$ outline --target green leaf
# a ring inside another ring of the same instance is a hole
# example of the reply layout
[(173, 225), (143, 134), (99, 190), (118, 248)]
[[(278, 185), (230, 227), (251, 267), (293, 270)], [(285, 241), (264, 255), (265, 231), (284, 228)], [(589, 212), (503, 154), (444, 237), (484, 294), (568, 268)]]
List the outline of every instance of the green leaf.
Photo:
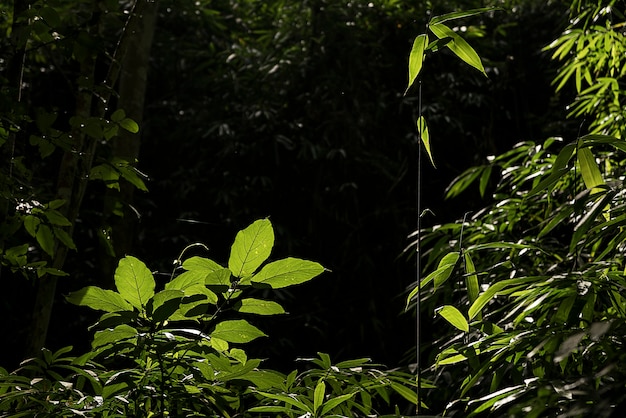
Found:
[(284, 314), (285, 312), (282, 306), (276, 302), (258, 299), (249, 298), (247, 299), (243, 299), (237, 302), (234, 306), (235, 310), (241, 313), (249, 313), (261, 315), (269, 315)]
[(456, 308), (450, 305), (446, 305), (436, 310), (436, 313), (440, 315), (445, 319), (452, 325), (462, 331), (467, 332), (469, 331), (469, 326), (467, 321), (461, 312)]
[(64, 230), (60, 228), (59, 228), (54, 227), (53, 230), (54, 234), (59, 241), (68, 248), (76, 251), (76, 247), (69, 233)]
[(486, 74), (480, 58), (473, 48), (461, 37), (449, 28), (441, 23), (429, 25), (429, 29), (440, 39), (449, 38), (453, 40), (446, 45), (450, 50), (462, 60), (479, 71), (486, 76)]
[(475, 266), (471, 257), (469, 253), (465, 250), (464, 255), (466, 275), (466, 282), (468, 297), (470, 304), (474, 302), (477, 298), (479, 294), (479, 287), (478, 278), (476, 272)]
[(119, 125), (123, 128), (129, 132), (134, 133), (138, 133), (139, 131), (139, 125), (133, 120), (129, 118), (126, 118), (120, 121), (119, 120)]
[(408, 84), (404, 94), (406, 95), (408, 91), (413, 84), (420, 72), (423, 64), (425, 46), (428, 44), (428, 34), (421, 34), (415, 38), (410, 54), (409, 59), (409, 75)]
[(44, 215), (47, 219), (49, 223), (59, 226), (72, 226), (71, 222), (63, 215), (59, 211), (52, 209), (48, 209), (44, 211)]
[(165, 290), (184, 290), (192, 286), (199, 285), (204, 285), (206, 273), (202, 272), (194, 271), (186, 271), (176, 277), (169, 282), (165, 284)]
[(419, 136), (424, 147), (430, 159), (432, 165), (435, 167), (435, 165), (430, 145), (430, 140), (428, 128), (425, 120), (423, 116), (420, 116), (417, 121), (417, 128)]
[(164, 290), (155, 294), (152, 299), (152, 311), (151, 316), (153, 321), (158, 322), (162, 322), (166, 320), (179, 308), (181, 300), (185, 294), (182, 290)]
[(536, 277), (526, 277), (528, 278), (510, 279), (497, 282), (493, 284), (484, 292), (480, 295), (470, 307), (468, 313), (468, 317), (470, 321), (477, 316), (485, 305), (491, 301), (496, 294), (504, 290), (505, 288), (526, 283), (526, 282), (536, 280)]
[(317, 384), (314, 391), (314, 404), (313, 408), (314, 412), (316, 414), (320, 407), (323, 403), (325, 395), (325, 390), (326, 386), (324, 380), (320, 380)]
[(114, 276), (115, 284), (118, 291), (124, 298), (140, 311), (144, 309), (149, 299), (154, 296), (155, 282), (153, 275), (143, 262), (136, 258), (131, 256), (127, 256), (120, 260)]
[(597, 164), (590, 149), (586, 148), (578, 148), (577, 154), (583, 180), (587, 189), (592, 189), (605, 184)]
[[(276, 400), (292, 406), (296, 408), (300, 412), (308, 413), (313, 415), (313, 410), (304, 403), (295, 397), (286, 396), (286, 395), (268, 393), (266, 392), (256, 391), (256, 393), (266, 398)], [(257, 411), (259, 407), (256, 408), (251, 408)], [(290, 412), (294, 412), (290, 408)]]
[[(346, 394), (334, 397), (328, 400), (322, 407), (321, 416), (323, 416), (327, 413), (331, 411), (342, 403), (352, 398), (357, 393), (355, 392)], [(395, 383), (391, 383), (392, 387)]]
[(111, 121), (115, 122), (119, 122), (126, 118), (126, 115), (124, 110), (122, 109), (117, 109), (111, 116)]
[(205, 275), (204, 280), (204, 284), (208, 286), (224, 286), (229, 287), (231, 283), (231, 270), (224, 268), (219, 269), (211, 272)]
[(252, 282), (267, 285), (274, 289), (300, 284), (310, 280), (324, 272), (324, 267), (318, 263), (311, 261), (294, 258), (287, 258), (270, 263), (263, 267), (259, 273), (250, 278)]
[(96, 349), (96, 348), (111, 344), (118, 342), (126, 342), (130, 341), (133, 342), (138, 335), (137, 329), (125, 324), (122, 324), (112, 329), (108, 329), (96, 332), (92, 344), (92, 348)]
[(37, 229), (40, 224), (41, 224), (41, 220), (37, 217), (32, 215), (27, 215), (24, 219), (23, 223), (26, 230), (33, 238), (35, 238), (37, 233)]
[(429, 25), (436, 25), (447, 21), (469, 17), (490, 11), (499, 10), (492, 7), (486, 7), (484, 8), (470, 9), (470, 10), (454, 12), (434, 17), (429, 21)]
[(268, 218), (256, 221), (245, 229), (238, 232), (232, 245), (228, 265), (229, 269), (235, 277), (241, 278), (252, 275), (270, 255), (274, 242), (274, 232), (271, 224)]
[(230, 320), (221, 322), (216, 325), (215, 330), (211, 333), (211, 337), (215, 337), (231, 343), (246, 343), (260, 337), (266, 336), (266, 334), (244, 320)]
[(454, 269), (459, 258), (459, 252), (450, 252), (443, 257), (439, 263), (438, 268), (421, 281), (420, 286), (412, 290), (408, 296), (406, 307), (408, 307), (411, 301), (417, 294), (420, 287), (423, 287), (432, 281), (434, 281), (435, 288), (444, 283), (450, 276)]
[(67, 301), (78, 306), (86, 306), (92, 309), (108, 312), (129, 311), (133, 311), (133, 306), (126, 301), (120, 294), (111, 290), (107, 290), (94, 286), (87, 286), (75, 292), (70, 293), (66, 298)]
[(40, 224), (37, 229), (36, 238), (37, 241), (41, 247), (48, 255), (53, 256), (54, 254), (54, 246), (55, 242), (53, 233), (50, 227), (44, 224)]
[(416, 390), (412, 390), (411, 388), (407, 387), (396, 382), (391, 382), (391, 388), (412, 404), (417, 406), (418, 399)]
[(212, 260), (201, 257), (195, 256), (187, 259), (183, 262), (182, 266), (185, 270), (192, 271), (202, 271), (206, 273), (209, 273), (214, 271), (223, 269), (223, 267), (217, 263)]

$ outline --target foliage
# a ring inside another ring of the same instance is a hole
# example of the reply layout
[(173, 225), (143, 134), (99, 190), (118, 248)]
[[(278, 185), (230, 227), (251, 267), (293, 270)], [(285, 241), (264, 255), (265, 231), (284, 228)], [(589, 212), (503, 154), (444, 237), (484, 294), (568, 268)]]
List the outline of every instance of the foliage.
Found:
[[(420, 281), (428, 291), (422, 302), (441, 317), (434, 322), (447, 324), (449, 330), (438, 333), (431, 348), (433, 380), (441, 392), (432, 394), (447, 414), (469, 416), (614, 416), (623, 406), (622, 391), (626, 377), (623, 372), (623, 335), (626, 318), (624, 246), (624, 199), (623, 176), (625, 147), (620, 133), (624, 125), (612, 106), (599, 105), (585, 110), (591, 118), (590, 133), (569, 141), (554, 137), (541, 143), (522, 142), (508, 152), (489, 158), (487, 164), (467, 170), (454, 180), (447, 190), (447, 198), (457, 197), (475, 183), (483, 197), (492, 192), (492, 202), (458, 222), (438, 225), (420, 234), (426, 267), (433, 271)], [(621, 27), (621, 12), (598, 2), (584, 2), (581, 9), (573, 8), (572, 26), (551, 46), (568, 50), (576, 46), (586, 51), (579, 56), (581, 67), (569, 60), (557, 77), (557, 83), (563, 83), (573, 77), (579, 94), (575, 104), (589, 103), (589, 92), (580, 89), (580, 76), (593, 86), (619, 74), (602, 64), (612, 53), (601, 41), (589, 41), (594, 36), (622, 37), (615, 29)], [(572, 33), (587, 37), (585, 41), (568, 43)], [(585, 26), (595, 21), (606, 23), (602, 28)], [(418, 291), (412, 290), (407, 301), (411, 306)], [(594, 71), (585, 71), (594, 60)], [(583, 32), (574, 30), (579, 24), (584, 26)]]
[[(115, 273), (116, 291), (89, 286), (68, 295), (67, 300), (71, 303), (104, 312), (96, 324), (91, 351), (78, 358), (64, 357), (69, 347), (54, 353), (44, 350), (42, 358), (26, 360), (20, 369), (10, 374), (0, 369), (0, 411), (10, 416), (119, 416), (247, 416), (248, 412), (281, 412), (293, 417), (300, 405), (314, 416), (326, 416), (355, 408), (367, 415), (381, 405), (397, 405), (391, 394), (396, 394), (410, 402), (416, 402), (411, 374), (377, 369), (365, 359), (349, 360), (332, 365), (327, 354), (311, 360), (317, 367), (299, 374), (295, 371), (287, 376), (275, 371), (260, 368), (262, 360), (250, 358), (240, 346), (267, 335), (247, 320), (252, 315), (280, 315), (286, 313), (279, 303), (257, 297), (258, 293), (266, 289), (278, 289), (307, 282), (325, 271), (320, 264), (302, 259), (290, 258), (267, 262), (274, 244), (274, 231), (269, 220), (262, 218), (238, 233), (231, 247), (227, 267), (200, 256), (184, 257), (194, 246), (186, 248), (176, 261), (170, 280), (159, 290), (154, 276), (142, 261), (130, 255), (121, 259)], [(277, 401), (288, 403), (281, 407), (255, 404)], [(316, 390), (308, 390), (314, 383)]]

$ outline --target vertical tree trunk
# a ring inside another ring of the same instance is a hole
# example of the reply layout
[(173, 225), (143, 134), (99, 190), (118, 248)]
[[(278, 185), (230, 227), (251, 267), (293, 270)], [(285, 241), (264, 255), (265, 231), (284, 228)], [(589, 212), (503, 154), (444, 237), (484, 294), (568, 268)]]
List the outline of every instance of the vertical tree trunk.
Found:
[[(156, 25), (157, 15), (157, 2), (147, 2), (135, 11), (139, 18), (135, 36), (130, 38), (128, 47), (132, 52), (124, 56), (119, 81), (118, 94), (119, 92), (118, 108), (123, 109), (127, 115), (141, 126), (143, 115), (151, 46)], [(106, 251), (100, 252), (107, 259), (102, 262), (102, 273), (106, 281), (112, 281), (113, 272), (118, 259), (130, 253), (133, 243), (139, 214), (132, 207), (135, 187), (126, 181), (120, 179), (120, 190), (108, 189), (105, 199), (105, 216), (111, 228), (111, 236), (114, 255), (107, 255)], [(123, 130), (119, 136), (113, 139), (113, 154), (134, 165), (139, 156), (141, 133), (134, 134)], [(121, 208), (121, 216), (114, 213)]]
[[(59, 171), (57, 185), (57, 197), (67, 202), (60, 210), (74, 226), (77, 219), (87, 185), (89, 175), (93, 162), (98, 141), (77, 130), (73, 133), (74, 143), (71, 150), (64, 153)], [(45, 343), (56, 292), (57, 277), (46, 275), (39, 279), (33, 311), (26, 350), (26, 356), (36, 356)], [(131, 55), (136, 52), (131, 49), (136, 37), (142, 37), (142, 10), (155, 6), (152, 0), (137, 0), (122, 33), (111, 63), (105, 83), (108, 87), (115, 85), (126, 55)], [(97, 106), (93, 106), (93, 96), (90, 90), (84, 89), (77, 94), (76, 115), (86, 117), (93, 116), (104, 118), (111, 94), (100, 97)], [(93, 53), (81, 63), (81, 78), (94, 81), (96, 57)], [(55, 254), (52, 260), (52, 267), (62, 270), (65, 263), (68, 249), (61, 243), (57, 243)], [(99, 23), (99, 2), (95, 4), (91, 30), (96, 33)], [(73, 233), (73, 225), (68, 232)]]

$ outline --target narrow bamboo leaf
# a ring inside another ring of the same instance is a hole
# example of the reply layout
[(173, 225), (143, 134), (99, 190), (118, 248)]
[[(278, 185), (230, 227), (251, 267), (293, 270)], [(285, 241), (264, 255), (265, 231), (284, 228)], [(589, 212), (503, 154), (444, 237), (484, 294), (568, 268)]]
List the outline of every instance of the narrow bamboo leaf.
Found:
[(436, 313), (440, 315), (445, 319), (452, 325), (458, 329), (465, 332), (469, 332), (469, 325), (467, 321), (463, 315), (458, 309), (450, 305), (446, 305), (436, 310)]
[(247, 298), (239, 301), (234, 305), (234, 309), (239, 312), (244, 313), (249, 313), (261, 315), (269, 315), (284, 314), (285, 312), (282, 306), (275, 302), (266, 300)]
[(456, 265), (459, 258), (459, 252), (452, 252), (445, 255), (440, 262), (438, 267), (434, 274), (433, 280), (435, 289), (437, 288), (448, 280), (452, 273)]
[(260, 337), (266, 336), (266, 334), (244, 320), (230, 320), (221, 322), (216, 325), (215, 330), (211, 333), (211, 337), (215, 337), (231, 343), (246, 343)]
[[(313, 410), (304, 403), (295, 397), (286, 396), (286, 395), (268, 393), (266, 392), (257, 391), (257, 393), (261, 395), (266, 398), (271, 399), (277, 400), (286, 404), (291, 405), (298, 409), (298, 411), (304, 412), (313, 415)], [(294, 410), (289, 410), (292, 412)]]
[(459, 252), (451, 252), (444, 256), (439, 263), (438, 268), (421, 281), (420, 286), (416, 286), (409, 294), (407, 297), (406, 309), (412, 300), (417, 294), (420, 288), (425, 286), (434, 280), (435, 288), (446, 281), (450, 276), (458, 260), (459, 256)]
[(355, 359), (343, 361), (336, 364), (335, 366), (340, 369), (348, 369), (358, 367), (362, 367), (372, 362), (370, 358), (358, 358), (360, 359)]
[(576, 246), (580, 244), (583, 240), (587, 238), (587, 231), (595, 224), (597, 219), (602, 215), (602, 212), (611, 201), (615, 195), (617, 191), (609, 191), (597, 199), (597, 200), (580, 220), (574, 228), (574, 233), (571, 238), (569, 250), (571, 252), (575, 251)]
[(485, 197), (486, 190), (488, 185), (492, 170), (492, 166), (489, 166), (485, 167), (480, 177), (479, 190), (481, 197)]
[(565, 299), (561, 302), (557, 311), (553, 317), (551, 322), (560, 326), (567, 323), (569, 318), (570, 313), (578, 297), (577, 293), (569, 297)]
[(556, 171), (553, 170), (550, 175), (549, 175), (538, 183), (526, 196), (526, 198), (533, 196), (542, 191), (547, 190), (550, 192), (556, 184), (569, 170), (568, 168), (564, 168)]
[(119, 263), (114, 276), (115, 284), (118, 291), (126, 300), (139, 310), (143, 310), (149, 299), (154, 296), (155, 282), (153, 275), (143, 262), (136, 258), (131, 256), (125, 256)]
[(465, 251), (464, 254), (465, 265), (466, 275), (466, 283), (469, 301), (470, 305), (476, 300), (479, 294), (479, 287), (478, 278), (476, 272), (475, 266), (469, 252)]
[(416, 391), (410, 388), (396, 382), (392, 382), (391, 385), (392, 389), (399, 394), (413, 405), (417, 405), (418, 400)]
[(413, 84), (420, 72), (423, 65), (424, 53), (425, 46), (428, 44), (428, 34), (421, 34), (415, 38), (410, 54), (409, 59), (409, 75), (408, 84), (404, 94), (406, 95), (408, 91)]
[(314, 404), (313, 408), (314, 412), (316, 414), (320, 407), (323, 403), (325, 395), (325, 390), (326, 386), (324, 380), (320, 380), (316, 386), (314, 392)]
[(276, 289), (299, 284), (310, 280), (324, 272), (324, 267), (317, 263), (312, 261), (293, 258), (287, 258), (267, 264), (263, 267), (260, 272), (255, 275), (251, 278), (252, 283), (256, 283), (268, 285), (272, 288)]
[(593, 189), (601, 185), (605, 184), (598, 166), (592, 153), (588, 148), (579, 148), (577, 154), (583, 180), (587, 189)]
[(262, 219), (255, 222), (243, 230), (237, 233), (236, 237), (231, 249), (228, 266), (233, 275), (239, 278), (249, 276), (254, 273), (269, 256), (271, 252), (274, 242), (274, 234), (272, 226), (268, 219)]
[(129, 303), (118, 293), (111, 290), (107, 290), (94, 286), (87, 286), (75, 292), (70, 293), (66, 298), (67, 301), (78, 306), (86, 306), (95, 310), (99, 310), (107, 312), (130, 311), (133, 311), (133, 306)]
[(420, 138), (421, 142), (424, 146), (425, 150), (426, 150), (432, 165), (435, 167), (434, 159), (433, 158), (430, 144), (430, 140), (428, 128), (426, 121), (423, 116), (420, 116), (417, 121), (417, 126), (418, 134)]
[(322, 407), (320, 416), (324, 416), (342, 403), (352, 398), (357, 392), (342, 395), (334, 397), (328, 400)]
[(542, 238), (550, 232), (556, 227), (562, 223), (572, 215), (574, 211), (574, 206), (569, 204), (564, 205), (557, 210), (555, 215), (542, 230), (538, 233), (538, 238)]
[(446, 22), (447, 21), (459, 19), (469, 17), (483, 13), (496, 10), (498, 10), (492, 7), (487, 7), (483, 8), (471, 9), (470, 10), (454, 12), (434, 17), (429, 21), (429, 25), (434, 25)]
[(486, 76), (486, 74), (480, 58), (473, 48), (461, 37), (451, 29), (440, 23), (429, 25), (429, 29), (440, 39), (449, 38), (453, 40), (446, 45), (450, 50), (462, 60), (479, 71)]
[(508, 279), (493, 284), (484, 292), (480, 295), (470, 307), (468, 313), (468, 317), (470, 321), (476, 317), (485, 305), (491, 301), (495, 297), (497, 293), (501, 291), (507, 287), (516, 285), (522, 283), (522, 279)]

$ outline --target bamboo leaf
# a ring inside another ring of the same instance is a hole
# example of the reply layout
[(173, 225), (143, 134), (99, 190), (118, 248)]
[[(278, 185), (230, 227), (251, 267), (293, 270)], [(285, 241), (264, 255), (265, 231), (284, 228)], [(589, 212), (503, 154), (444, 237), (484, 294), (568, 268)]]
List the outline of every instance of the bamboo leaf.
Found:
[(430, 20), (429, 24), (434, 25), (446, 22), (447, 21), (469, 17), (483, 13), (496, 10), (498, 10), (492, 7), (486, 7), (484, 8), (470, 9), (470, 10), (454, 12), (434, 17)]
[(577, 154), (583, 180), (587, 189), (592, 189), (605, 184), (598, 166), (592, 153), (588, 148), (579, 148)]
[(452, 325), (458, 329), (465, 332), (469, 332), (469, 325), (467, 321), (463, 315), (458, 309), (450, 305), (446, 305), (436, 310), (436, 313), (440, 315), (445, 319)]
[(417, 121), (417, 125), (418, 135), (424, 147), (427, 152), (430, 159), (432, 165), (435, 167), (435, 165), (431, 150), (429, 133), (425, 118), (422, 116), (420, 116)]
[(440, 23), (429, 25), (429, 29), (440, 39), (449, 38), (453, 41), (446, 45), (453, 53), (466, 63), (480, 71), (483, 75), (487, 76), (486, 74), (480, 58), (473, 48), (460, 36), (448, 27)]
[(466, 275), (466, 282), (468, 298), (471, 305), (477, 298), (479, 294), (479, 287), (478, 278), (476, 273), (476, 269), (470, 254), (465, 250), (464, 255)]
[(413, 84), (420, 72), (423, 65), (424, 53), (425, 47), (428, 43), (428, 34), (421, 34), (415, 38), (410, 54), (409, 59), (409, 67), (408, 65), (409, 75), (408, 84), (404, 94), (406, 95), (408, 91)]
[(406, 307), (408, 307), (411, 301), (417, 294), (420, 288), (423, 287), (432, 281), (434, 281), (435, 288), (444, 283), (450, 276), (455, 267), (459, 257), (459, 252), (452, 252), (445, 255), (440, 261), (437, 269), (421, 281), (420, 285), (413, 289), (407, 297)]

